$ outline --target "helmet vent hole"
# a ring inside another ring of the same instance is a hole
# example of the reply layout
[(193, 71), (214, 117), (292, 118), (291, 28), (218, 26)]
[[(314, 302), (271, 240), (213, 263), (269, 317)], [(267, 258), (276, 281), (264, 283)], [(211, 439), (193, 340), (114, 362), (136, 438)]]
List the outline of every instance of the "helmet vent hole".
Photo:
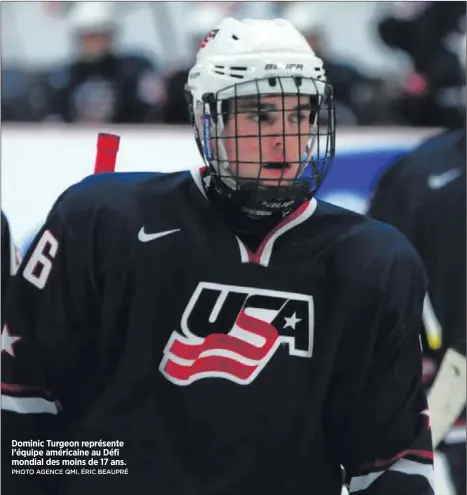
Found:
[(235, 40), (239, 40), (239, 38), (234, 34), (232, 34), (232, 39)]
[[(298, 88), (302, 85), (302, 78), (300, 77), (294, 77), (294, 79), (295, 83)], [(320, 77), (319, 75), (318, 77)]]
[(225, 67), (220, 65), (215, 65), (214, 68), (213, 72), (220, 75), (225, 75)]

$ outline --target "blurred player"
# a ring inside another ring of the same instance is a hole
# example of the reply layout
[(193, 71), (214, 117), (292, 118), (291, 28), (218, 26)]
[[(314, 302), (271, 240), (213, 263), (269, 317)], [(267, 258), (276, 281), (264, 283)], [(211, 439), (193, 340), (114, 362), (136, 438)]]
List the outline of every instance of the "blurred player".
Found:
[[(335, 134), (332, 92), (320, 61), (297, 30), (285, 20), (224, 20), (205, 39), (188, 78), (187, 88), (196, 140), (206, 166), (197, 170), (174, 173), (100, 174), (73, 186), (60, 197), (27, 254), (14, 284), (6, 319), (14, 337), (22, 337), (3, 359), (3, 460), (5, 495), (56, 493), (45, 482), (60, 482), (60, 495), (120, 494), (153, 492), (162, 495), (209, 494), (340, 495), (342, 486), (341, 465), (345, 467), (350, 493), (366, 495), (433, 495), (432, 449), (426, 399), (422, 382), (420, 335), (425, 279), (422, 263), (406, 239), (393, 228), (313, 198), (334, 157)], [(125, 461), (128, 476), (9, 477), (12, 440), (52, 437), (59, 439), (123, 441), (118, 457)], [(323, 129), (318, 113), (329, 114)]]
[[(424, 365), (426, 386), (431, 387), (430, 400), (433, 435), (444, 440), (438, 448), (446, 457), (457, 495), (466, 495), (466, 451), (465, 410), (459, 417), (465, 397), (466, 309), (466, 145), (465, 130), (446, 132), (427, 141), (415, 151), (401, 158), (388, 169), (378, 182), (370, 208), (369, 215), (393, 225), (406, 235), (420, 255), (427, 269), (429, 285), (424, 314)], [(445, 373), (439, 371), (444, 357)]]
[(386, 2), (384, 9), (388, 11), (388, 16), (380, 20), (378, 30), (382, 40), (388, 47), (402, 51), (411, 63), (412, 70), (404, 84), (404, 92), (396, 105), (406, 125), (436, 127), (463, 128), (465, 121), (465, 113), (459, 110), (466, 105), (465, 81), (465, 66), (462, 61), (466, 52), (465, 37), (467, 8), (465, 2)]
[(157, 120), (160, 105), (165, 97), (165, 90), (162, 81), (152, 60), (141, 54), (119, 54), (116, 49), (116, 41), (119, 30), (118, 21), (118, 2), (77, 2), (69, 11), (69, 27), (77, 51), (75, 59), (70, 63), (52, 71), (49, 78), (50, 96), (50, 108), (48, 118), (58, 118), (66, 122), (89, 122), (137, 123)]

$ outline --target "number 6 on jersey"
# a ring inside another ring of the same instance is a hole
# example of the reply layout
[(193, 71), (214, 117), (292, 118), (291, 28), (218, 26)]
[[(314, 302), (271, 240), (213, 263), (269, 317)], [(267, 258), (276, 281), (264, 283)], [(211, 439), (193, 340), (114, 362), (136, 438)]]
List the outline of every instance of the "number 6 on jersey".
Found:
[(52, 268), (52, 260), (54, 259), (58, 249), (59, 244), (57, 240), (49, 230), (45, 230), (31, 256), (23, 270), (23, 277), (29, 282), (39, 289), (44, 289)]

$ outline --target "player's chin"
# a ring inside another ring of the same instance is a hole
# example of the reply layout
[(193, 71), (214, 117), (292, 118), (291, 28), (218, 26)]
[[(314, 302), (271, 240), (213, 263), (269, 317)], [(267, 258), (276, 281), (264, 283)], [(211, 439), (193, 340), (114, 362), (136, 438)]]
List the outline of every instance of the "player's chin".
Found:
[(285, 187), (292, 185), (294, 177), (292, 178), (261, 178), (259, 182), (261, 186), (268, 187), (276, 187), (280, 186)]
[(265, 186), (285, 186), (289, 185), (293, 180), (297, 178), (299, 168), (298, 164), (282, 163), (284, 164), (276, 164), (264, 165), (261, 167), (260, 180), (261, 184)]

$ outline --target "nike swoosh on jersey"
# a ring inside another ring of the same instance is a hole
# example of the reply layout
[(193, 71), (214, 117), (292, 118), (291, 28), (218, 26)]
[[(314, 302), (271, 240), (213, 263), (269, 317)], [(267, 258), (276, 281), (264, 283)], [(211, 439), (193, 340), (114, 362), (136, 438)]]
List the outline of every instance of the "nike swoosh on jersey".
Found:
[(452, 169), (440, 174), (431, 174), (428, 178), (428, 186), (432, 189), (439, 189), (444, 187), (454, 180), (461, 176), (461, 170), (457, 168), (456, 169)]
[(180, 231), (180, 229), (176, 229), (172, 230), (149, 234), (145, 232), (144, 227), (142, 227), (138, 234), (138, 240), (142, 242), (146, 242), (154, 240), (165, 236), (176, 232)]

